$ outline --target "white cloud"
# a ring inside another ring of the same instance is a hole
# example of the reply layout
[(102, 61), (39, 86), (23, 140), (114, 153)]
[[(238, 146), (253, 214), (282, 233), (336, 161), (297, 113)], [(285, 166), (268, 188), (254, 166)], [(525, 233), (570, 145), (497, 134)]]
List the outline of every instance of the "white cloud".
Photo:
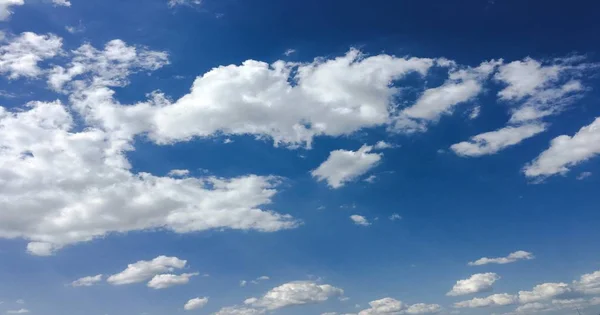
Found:
[(469, 279), (459, 280), (454, 286), (451, 291), (446, 294), (449, 296), (458, 296), (476, 293), (483, 292), (492, 291), (492, 285), (501, 278), (495, 273), (481, 273), (472, 275)]
[(441, 311), (441, 306), (436, 304), (427, 304), (421, 303), (410, 305), (405, 304), (401, 301), (389, 297), (369, 302), (370, 308), (360, 311), (357, 315), (389, 315), (412, 314), (435, 314)]
[(428, 89), (421, 95), (414, 105), (404, 109), (396, 119), (395, 129), (406, 132), (425, 131), (428, 124), (437, 122), (442, 116), (452, 113), (455, 106), (472, 100), (483, 91), (482, 84), (502, 61), (493, 61), (484, 62), (476, 68), (470, 68), (457, 70), (452, 68), (449, 73), (449, 79), (441, 86)]
[(23, 299), (19, 299), (14, 302), (17, 304), (25, 304), (25, 301)]
[(98, 274), (100, 275), (93, 276), (89, 276), (83, 277), (72, 282), (70, 286), (77, 287), (87, 287), (92, 286), (102, 281), (103, 274)]
[(18, 36), (10, 39), (8, 43), (0, 47), (0, 73), (7, 74), (10, 79), (17, 79), (21, 77), (34, 78), (39, 77), (43, 72), (37, 65), (42, 61), (54, 57), (61, 51), (62, 43), (62, 39), (52, 34), (40, 35), (30, 32), (24, 32)]
[(577, 177), (577, 180), (583, 180), (593, 175), (593, 173), (591, 172), (584, 172), (580, 173)]
[(294, 49), (287, 49), (284, 53), (285, 56), (289, 56), (295, 53), (297, 51)]
[(173, 286), (182, 285), (189, 283), (191, 277), (200, 275), (198, 273), (185, 273), (180, 275), (170, 274), (162, 274), (154, 276), (148, 283), (147, 286), (154, 289), (165, 289)]
[(199, 298), (194, 298), (189, 300), (184, 306), (184, 310), (189, 311), (199, 309), (203, 307), (207, 304), (209, 299), (206, 297), (197, 297)]
[(500, 91), (498, 95), (501, 99), (508, 100), (518, 100), (532, 95), (549, 84), (558, 80), (562, 68), (556, 64), (544, 66), (538, 61), (528, 57), (521, 61), (515, 61), (501, 66), (498, 72), (495, 76), (495, 79), (507, 84), (507, 87)]
[(200, 0), (168, 0), (168, 6), (172, 8), (178, 6), (183, 5), (190, 6), (194, 5), (198, 5), (202, 4), (202, 1)]
[(397, 147), (396, 146), (392, 144), (388, 143), (384, 141), (378, 141), (373, 147), (374, 149), (379, 150), (393, 148)]
[(509, 254), (508, 256), (504, 257), (491, 258), (485, 257), (479, 259), (473, 262), (469, 262), (468, 265), (473, 266), (477, 266), (489, 264), (506, 264), (516, 262), (520, 260), (531, 260), (535, 258), (535, 257), (532, 253), (520, 250)]
[(580, 129), (574, 136), (561, 135), (552, 140), (549, 148), (543, 152), (532, 162), (524, 167), (525, 176), (532, 177), (545, 177), (557, 174), (566, 174), (569, 170), (569, 168), (600, 154), (600, 117), (595, 119), (593, 123)]
[(241, 280), (239, 285), (241, 286), (239, 287), (245, 287), (247, 285), (247, 281), (245, 280)]
[(574, 281), (573, 286), (576, 290), (585, 294), (591, 294), (596, 295), (600, 294), (600, 271), (595, 271), (595, 272), (587, 274), (582, 275), (578, 281)]
[(371, 184), (376, 182), (377, 178), (377, 176), (375, 175), (371, 175), (365, 179), (363, 180), (366, 182)]
[(159, 274), (167, 272), (171, 272), (177, 269), (181, 269), (185, 267), (187, 263), (187, 260), (182, 260), (176, 257), (159, 256), (150, 261), (140, 261), (128, 265), (126, 269), (119, 273), (110, 276), (107, 280), (110, 284), (117, 285), (124, 285), (142, 282), (150, 279)]
[(543, 283), (545, 284), (536, 285), (532, 291), (519, 291), (518, 295), (520, 303), (524, 304), (542, 301), (562, 296), (572, 291), (568, 284), (564, 283)]
[(371, 224), (364, 216), (358, 215), (351, 215), (350, 218), (356, 225), (366, 226), (370, 226)]
[(290, 282), (274, 288), (269, 291), (261, 298), (253, 298), (245, 300), (245, 304), (257, 308), (263, 308), (269, 310), (274, 310), (290, 306), (324, 302), (328, 300), (329, 298), (343, 295), (344, 291), (328, 284), (320, 284), (308, 281), (298, 281), (296, 282)]
[(547, 311), (549, 310), (549, 306), (538, 302), (533, 302), (535, 303), (529, 303), (522, 305), (517, 308), (516, 307), (515, 313), (520, 314), (529, 314), (543, 311)]
[(190, 173), (190, 171), (186, 169), (174, 169), (170, 171), (169, 171), (167, 175), (173, 177), (184, 177), (189, 175)]
[(20, 6), (24, 4), (24, 0), (0, 0), (0, 21), (4, 21), (8, 19), (12, 13), (11, 8), (13, 6)]
[(229, 307), (225, 307), (221, 309), (212, 315), (251, 315), (264, 314), (266, 310), (262, 309), (260, 310), (258, 309), (246, 307), (236, 306), (233, 306)]
[(474, 298), (470, 300), (458, 302), (454, 304), (454, 307), (459, 308), (479, 308), (486, 307), (503, 306), (515, 304), (519, 301), (516, 296), (507, 294), (496, 294), (483, 298)]
[(319, 167), (311, 172), (312, 176), (317, 178), (318, 181), (326, 181), (331, 188), (337, 189), (354, 180), (367, 172), (378, 164), (384, 154), (377, 153), (370, 153), (373, 147), (364, 145), (358, 151), (336, 150), (331, 152), (327, 160), (322, 163)]
[(392, 221), (394, 221), (401, 220), (402, 218), (402, 216), (398, 215), (400, 214), (395, 213), (393, 214), (388, 218)]
[(450, 147), (457, 155), (475, 157), (484, 155), (493, 154), (510, 146), (515, 145), (533, 136), (546, 130), (547, 125), (542, 123), (532, 123), (516, 127), (508, 126), (495, 131), (483, 133), (473, 137), (468, 141), (454, 144)]
[(480, 106), (476, 106), (470, 111), (469, 115), (469, 119), (473, 120), (479, 117), (481, 111), (481, 107)]
[(63, 6), (70, 7), (71, 5), (70, 1), (68, 0), (52, 0), (53, 3), (58, 6)]
[(226, 228), (269, 232), (296, 227), (299, 223), (289, 216), (259, 209), (261, 205), (269, 204), (277, 191), (278, 178), (249, 175), (230, 179), (211, 177), (178, 179), (154, 176), (146, 173), (132, 174), (125, 152), (132, 149), (132, 141), (116, 132), (108, 133), (100, 129), (90, 128), (76, 132), (71, 131), (74, 127), (73, 117), (60, 102), (46, 103), (30, 103), (27, 110), (12, 113), (0, 107), (0, 141), (3, 145), (0, 155), (0, 209), (0, 238), (24, 238), (31, 241), (27, 248), (31, 254), (48, 255), (65, 245), (88, 241), (109, 233), (161, 228), (181, 233)]
[(9, 310), (5, 312), (8, 314), (26, 314), (31, 312), (27, 309), (22, 308), (18, 310)]

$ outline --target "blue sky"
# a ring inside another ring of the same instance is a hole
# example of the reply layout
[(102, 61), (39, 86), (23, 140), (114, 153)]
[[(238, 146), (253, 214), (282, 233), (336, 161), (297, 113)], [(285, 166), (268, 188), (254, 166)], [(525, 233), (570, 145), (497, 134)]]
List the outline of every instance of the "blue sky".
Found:
[(600, 313), (600, 255), (597, 250), (600, 159), (600, 78), (598, 5), (590, 1), (414, 1), (130, 0), (0, 0), (0, 313), (56, 315), (99, 314), (334, 315), (469, 314), (595, 314)]

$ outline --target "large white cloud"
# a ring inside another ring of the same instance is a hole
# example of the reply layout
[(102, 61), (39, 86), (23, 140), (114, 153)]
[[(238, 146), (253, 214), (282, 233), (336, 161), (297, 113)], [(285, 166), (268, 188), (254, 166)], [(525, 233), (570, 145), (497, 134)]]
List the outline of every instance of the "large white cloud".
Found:
[(290, 216), (262, 210), (260, 206), (270, 203), (279, 182), (278, 178), (249, 175), (230, 179), (212, 177), (178, 179), (154, 176), (146, 173), (135, 174), (130, 172), (130, 166), (124, 154), (133, 144), (127, 139), (120, 139), (117, 134), (93, 128), (75, 132), (73, 120), (66, 108), (59, 103), (30, 103), (28, 110), (12, 113), (0, 107), (0, 141), (3, 145), (0, 156), (0, 238), (23, 238), (31, 240), (28, 250), (35, 254), (46, 255), (65, 245), (86, 241), (113, 232), (123, 232), (153, 228), (162, 228), (181, 233), (217, 228), (248, 229), (269, 232), (295, 227), (298, 223)]
[(476, 293), (483, 292), (492, 291), (492, 285), (501, 278), (495, 273), (481, 273), (479, 274), (475, 274), (467, 279), (457, 281), (452, 290), (447, 293), (448, 296), (458, 296)]
[(520, 250), (515, 252), (514, 252), (505, 257), (501, 257), (493, 258), (483, 257), (473, 262), (469, 262), (468, 265), (473, 266), (477, 266), (489, 264), (505, 264), (512, 263), (516, 262), (520, 260), (531, 260), (535, 258), (533, 254), (529, 252)]
[(245, 304), (257, 308), (263, 308), (269, 310), (274, 310), (290, 306), (323, 302), (333, 297), (343, 295), (344, 291), (341, 289), (328, 284), (320, 284), (309, 281), (299, 281), (295, 282), (290, 282), (274, 288), (269, 291), (263, 296), (259, 298), (253, 298), (245, 300)]
[(427, 304), (421, 303), (410, 305), (406, 304), (401, 301), (389, 297), (369, 302), (370, 308), (360, 311), (357, 315), (390, 315), (413, 314), (434, 314), (439, 313), (442, 309), (440, 305), (436, 304)]
[(110, 276), (107, 280), (110, 284), (117, 285), (124, 285), (142, 282), (150, 279), (159, 274), (161, 274), (174, 271), (176, 269), (181, 269), (185, 267), (188, 261), (175, 257), (159, 256), (150, 261), (140, 261), (128, 265), (126, 269), (119, 273)]
[(24, 4), (24, 0), (0, 0), (0, 21), (4, 21), (8, 19), (12, 13), (11, 8), (11, 7), (16, 6), (20, 6)]
[(553, 139), (548, 149), (540, 154), (534, 161), (524, 167), (525, 176), (532, 177), (544, 177), (559, 174), (564, 174), (568, 172), (569, 168), (600, 154), (600, 117), (594, 120), (591, 124), (581, 128), (574, 136), (562, 135)]
[[(41, 76), (44, 72), (39, 67), (40, 62), (56, 56), (61, 51), (62, 43), (62, 39), (52, 34), (40, 35), (30, 32), (25, 32), (11, 39), (6, 45), (0, 46), (0, 74), (6, 74), (11, 79), (17, 79), (21, 77), (34, 78)], [(0, 3), (0, 13), (2, 10), (2, 6)]]
[(371, 153), (372, 146), (363, 145), (358, 151), (336, 150), (331, 152), (327, 160), (322, 163), (317, 169), (313, 170), (311, 174), (319, 181), (326, 181), (331, 188), (339, 188), (361, 176), (377, 165), (384, 154), (378, 153)]
[(454, 307), (459, 308), (477, 308), (499, 306), (503, 306), (515, 304), (518, 302), (518, 298), (516, 296), (508, 294), (495, 294), (484, 298), (474, 298), (470, 300), (458, 302), (454, 304)]

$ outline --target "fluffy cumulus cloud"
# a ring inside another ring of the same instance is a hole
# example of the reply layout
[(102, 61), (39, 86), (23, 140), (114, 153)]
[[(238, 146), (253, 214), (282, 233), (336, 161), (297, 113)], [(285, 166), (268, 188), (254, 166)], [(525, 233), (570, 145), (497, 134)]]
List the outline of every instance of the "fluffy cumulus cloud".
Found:
[(147, 286), (154, 289), (164, 289), (175, 286), (179, 285), (183, 285), (189, 283), (191, 277), (198, 276), (200, 273), (184, 273), (179, 275), (171, 274), (162, 274), (154, 276), (148, 283)]
[[(40, 62), (56, 56), (60, 53), (62, 46), (62, 39), (52, 34), (40, 35), (30, 32), (24, 32), (18, 36), (10, 39), (8, 43), (0, 47), (0, 74), (6, 75), (11, 79), (17, 79), (21, 77), (34, 78), (41, 76), (44, 71), (38, 67)], [(0, 3), (0, 13), (2, 6)]]
[(557, 174), (565, 174), (569, 172), (569, 168), (585, 161), (599, 154), (600, 154), (600, 117), (594, 120), (590, 125), (583, 127), (573, 136), (563, 135), (557, 137), (552, 140), (548, 149), (543, 152), (532, 162), (524, 168), (525, 175), (529, 177), (545, 177)]
[(574, 281), (573, 286), (577, 291), (586, 294), (600, 295), (600, 270), (592, 273), (582, 275), (578, 281)]
[(331, 152), (327, 160), (322, 163), (319, 167), (310, 173), (319, 181), (326, 181), (331, 188), (337, 189), (354, 180), (367, 172), (378, 164), (383, 155), (379, 153), (371, 153), (372, 146), (363, 145), (358, 151), (336, 150)]
[(93, 276), (89, 276), (83, 277), (72, 282), (70, 286), (77, 287), (87, 287), (92, 286), (102, 281), (103, 274), (98, 274), (100, 275)]
[(206, 297), (197, 297), (199, 298), (195, 298), (188, 300), (184, 306), (184, 310), (189, 311), (195, 310), (203, 307), (208, 303), (209, 299)]
[(531, 260), (535, 258), (535, 257), (532, 253), (520, 250), (512, 253), (505, 257), (501, 257), (493, 258), (484, 257), (472, 262), (469, 262), (468, 265), (473, 266), (477, 266), (489, 264), (505, 264), (512, 263), (516, 262), (520, 260)]
[(470, 278), (463, 280), (459, 280), (454, 286), (451, 291), (446, 294), (449, 296), (458, 296), (476, 293), (483, 292), (492, 291), (492, 285), (501, 278), (495, 273), (481, 273), (479, 274), (473, 274)]
[(545, 283), (543, 284), (537, 285), (530, 291), (519, 291), (518, 296), (520, 302), (524, 304), (542, 301), (558, 297), (564, 296), (572, 291), (568, 284), (564, 283)]
[(358, 215), (351, 215), (350, 218), (356, 225), (365, 226), (370, 226), (371, 224), (364, 216)]
[(468, 156), (475, 157), (485, 155), (493, 154), (508, 147), (519, 143), (528, 138), (530, 138), (546, 130), (547, 125), (543, 123), (532, 123), (515, 127), (513, 126), (508, 126), (498, 130), (484, 133), (474, 136), (468, 141), (462, 142), (455, 144), (450, 147), (452, 151), (461, 156)]
[(24, 0), (0, 0), (0, 21), (4, 21), (8, 19), (12, 13), (11, 7), (16, 6), (20, 6), (24, 4)]
[(333, 297), (340, 296), (345, 292), (341, 289), (328, 284), (320, 284), (309, 281), (298, 281), (283, 284), (270, 290), (263, 296), (259, 298), (253, 298), (247, 299), (244, 303), (255, 308), (270, 310), (274, 310), (290, 306), (324, 302)]
[(421, 303), (410, 305), (405, 304), (401, 301), (389, 297), (378, 300), (372, 301), (369, 304), (370, 308), (360, 311), (357, 315), (389, 315), (412, 314), (434, 314), (439, 313), (442, 309), (440, 305), (436, 304), (427, 304)]
[(117, 285), (124, 285), (142, 282), (150, 279), (157, 275), (183, 268), (187, 265), (187, 260), (182, 260), (176, 257), (159, 256), (150, 261), (140, 261), (128, 265), (126, 269), (119, 273), (110, 276), (107, 280), (110, 284)]
[(470, 300), (458, 302), (454, 304), (454, 307), (459, 308), (479, 308), (486, 307), (503, 306), (515, 304), (519, 301), (516, 296), (508, 294), (496, 294), (483, 298), (474, 298)]

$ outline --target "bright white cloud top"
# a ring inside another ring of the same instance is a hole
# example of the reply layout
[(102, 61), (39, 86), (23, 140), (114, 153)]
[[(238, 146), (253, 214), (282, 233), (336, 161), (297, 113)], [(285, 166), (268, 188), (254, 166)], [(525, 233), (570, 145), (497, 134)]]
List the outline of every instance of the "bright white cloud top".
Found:
[(202, 308), (208, 303), (209, 299), (206, 297), (197, 297), (199, 298), (194, 298), (189, 300), (184, 306), (185, 311), (191, 311), (196, 310)]
[(319, 181), (326, 181), (329, 186), (334, 189), (339, 188), (361, 176), (377, 165), (384, 154), (378, 153), (371, 153), (373, 146), (363, 145), (358, 151), (337, 150), (331, 152), (327, 160), (322, 163), (319, 167), (310, 173)]
[(452, 290), (447, 293), (448, 296), (459, 296), (477, 293), (483, 292), (487, 292), (492, 290), (492, 285), (501, 278), (495, 273), (481, 273), (479, 274), (475, 274), (467, 279), (457, 281)]
[(473, 266), (478, 266), (490, 264), (505, 264), (512, 263), (516, 262), (520, 260), (531, 260), (535, 258), (535, 257), (532, 253), (520, 250), (512, 253), (505, 257), (501, 257), (493, 258), (484, 257), (472, 262), (469, 262), (468, 265)]

